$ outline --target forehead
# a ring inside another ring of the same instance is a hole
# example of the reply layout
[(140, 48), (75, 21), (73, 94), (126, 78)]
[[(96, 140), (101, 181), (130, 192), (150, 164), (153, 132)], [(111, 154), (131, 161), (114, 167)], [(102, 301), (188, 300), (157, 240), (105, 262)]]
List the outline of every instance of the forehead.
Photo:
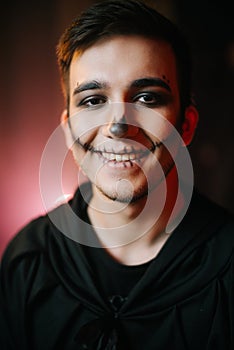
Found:
[(145, 76), (154, 76), (165, 77), (173, 85), (177, 85), (177, 72), (175, 55), (169, 43), (158, 39), (147, 38), (140, 36), (113, 36), (115, 37), (105, 38), (97, 42), (87, 49), (81, 52), (75, 52), (70, 67), (70, 87), (74, 86), (78, 81), (81, 82), (88, 79), (97, 79), (119, 81), (133, 80)]

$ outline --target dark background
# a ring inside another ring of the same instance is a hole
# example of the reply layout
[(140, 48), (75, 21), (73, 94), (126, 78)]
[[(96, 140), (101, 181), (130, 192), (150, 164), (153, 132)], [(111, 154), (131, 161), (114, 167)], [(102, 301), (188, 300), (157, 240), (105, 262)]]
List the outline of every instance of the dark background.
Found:
[[(1, 7), (0, 36), (1, 53), (0, 58), (0, 119), (1, 172), (0, 177), (0, 255), (11, 237), (28, 221), (44, 212), (40, 194), (39, 180), (40, 158), (46, 143), (53, 130), (58, 126), (63, 103), (55, 54), (55, 48), (59, 38), (64, 29), (78, 13), (96, 1), (52, 0), (31, 1), (27, 0), (18, 1), (14, 0)], [(199, 190), (234, 213), (233, 195), (234, 191), (233, 175), (234, 171), (233, 149), (234, 145), (233, 131), (234, 127), (234, 31), (232, 1), (200, 1), (158, 0), (156, 1), (146, 1), (180, 26), (189, 39), (193, 58), (193, 90), (200, 116), (200, 121), (196, 136), (190, 148), (195, 174), (195, 183)], [(64, 169), (64, 191), (72, 194), (77, 184), (77, 173), (68, 155)]]

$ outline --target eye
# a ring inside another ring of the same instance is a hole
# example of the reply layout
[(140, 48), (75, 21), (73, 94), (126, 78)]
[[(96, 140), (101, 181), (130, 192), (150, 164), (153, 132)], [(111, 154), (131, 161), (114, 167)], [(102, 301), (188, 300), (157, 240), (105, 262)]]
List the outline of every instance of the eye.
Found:
[(78, 106), (91, 107), (96, 107), (102, 105), (106, 103), (106, 98), (101, 96), (90, 96), (92, 97), (88, 97), (79, 102)]
[(165, 102), (163, 97), (161, 94), (153, 92), (145, 92), (140, 94), (139, 93), (136, 97), (135, 95), (134, 102), (135, 102), (146, 105), (151, 107), (155, 106), (159, 106), (163, 104)]

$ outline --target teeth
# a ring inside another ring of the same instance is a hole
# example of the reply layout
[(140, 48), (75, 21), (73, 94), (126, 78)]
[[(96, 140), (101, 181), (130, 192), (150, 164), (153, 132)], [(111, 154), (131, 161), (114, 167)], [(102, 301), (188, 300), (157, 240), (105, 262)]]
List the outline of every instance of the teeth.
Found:
[(112, 153), (110, 154), (107, 153), (108, 159), (111, 160), (115, 160), (115, 154)]
[[(105, 159), (110, 160), (112, 160), (118, 162), (122, 162), (137, 159), (136, 154), (131, 153), (127, 154), (118, 154), (103, 152), (102, 155)], [(137, 157), (140, 158), (140, 155)]]
[(117, 154), (116, 157), (116, 161), (118, 162), (122, 161), (122, 156)]
[(125, 154), (126, 155), (122, 155), (121, 159), (122, 157), (122, 161), (128, 161), (129, 159), (129, 155)]

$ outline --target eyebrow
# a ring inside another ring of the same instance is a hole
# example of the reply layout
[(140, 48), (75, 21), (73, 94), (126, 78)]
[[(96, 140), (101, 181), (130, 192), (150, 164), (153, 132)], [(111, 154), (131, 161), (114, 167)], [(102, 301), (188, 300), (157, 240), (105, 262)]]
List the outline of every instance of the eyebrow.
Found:
[(73, 95), (75, 95), (84, 91), (91, 90), (101, 89), (105, 89), (107, 88), (107, 84), (104, 82), (99, 82), (94, 80), (85, 83), (79, 84), (78, 85), (74, 90)]
[(164, 88), (170, 92), (171, 92), (171, 88), (170, 87), (165, 81), (160, 78), (153, 78), (149, 77), (151, 78), (146, 78), (138, 79), (132, 82), (131, 87), (134, 88), (143, 88), (153, 86), (160, 87)]
[[(165, 81), (160, 78), (155, 78), (149, 77), (151, 78), (143, 78), (135, 80), (130, 84), (130, 88), (143, 88), (153, 86), (157, 87), (161, 87), (171, 92), (171, 88), (170, 87)], [(80, 84), (79, 83), (75, 89), (74, 88), (73, 95), (75, 95), (85, 91), (90, 90), (107, 89), (109, 85), (105, 82), (93, 80)]]

